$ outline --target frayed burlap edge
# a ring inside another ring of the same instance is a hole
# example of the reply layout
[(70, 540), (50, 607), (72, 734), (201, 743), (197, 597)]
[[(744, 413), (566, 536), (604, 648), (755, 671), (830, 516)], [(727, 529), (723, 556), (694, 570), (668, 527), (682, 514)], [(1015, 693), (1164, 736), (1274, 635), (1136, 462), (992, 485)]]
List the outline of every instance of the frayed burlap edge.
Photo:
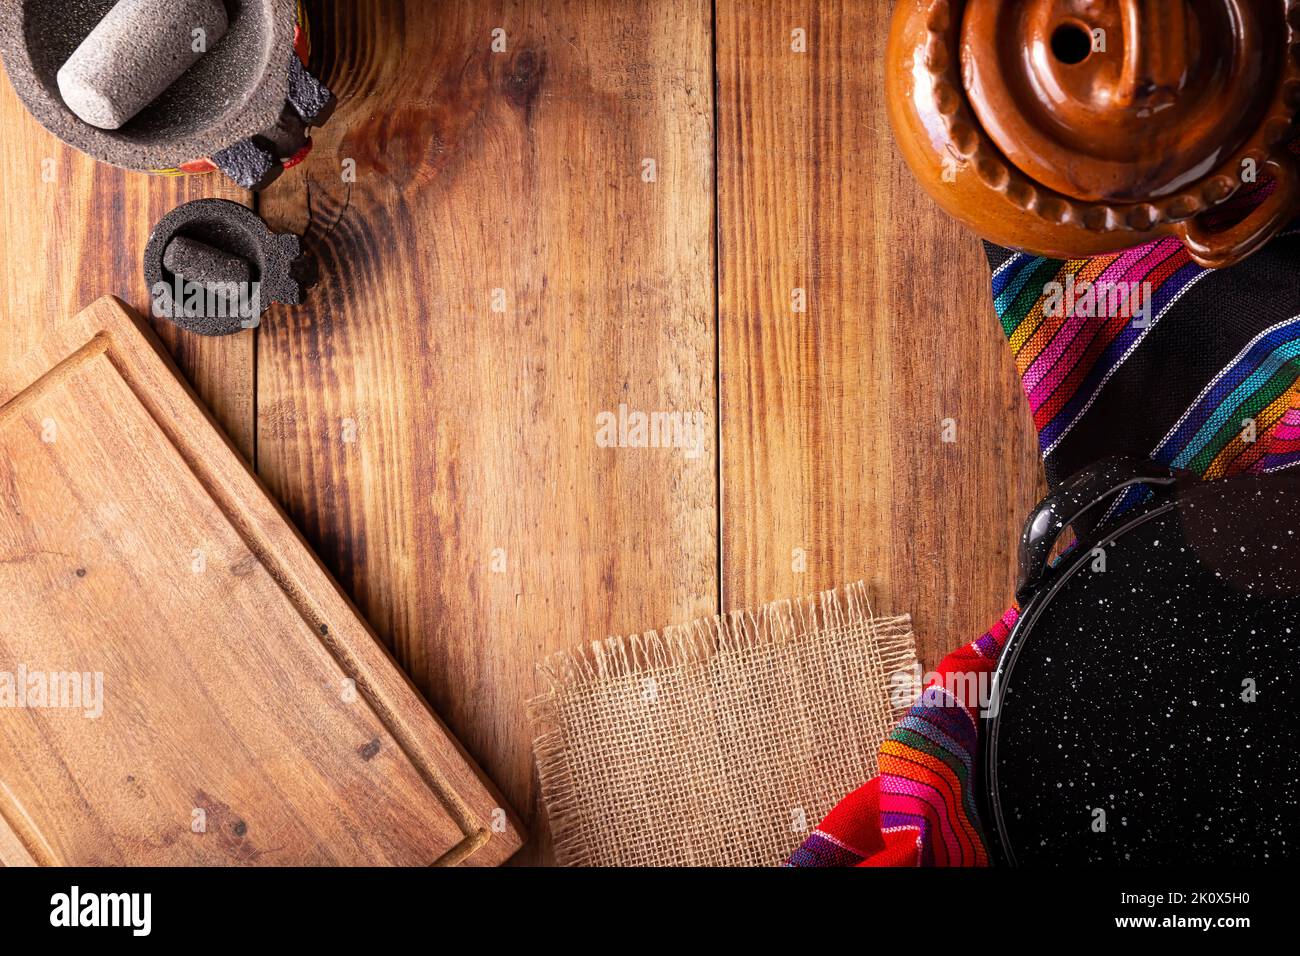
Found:
[[(557, 863), (563, 866), (592, 866), (584, 839), (583, 817), (567, 757), (567, 743), (559, 727), (557, 705), (564, 690), (622, 677), (642, 675), (659, 668), (688, 666), (724, 654), (740, 653), (767, 646), (820, 639), (830, 631), (846, 632), (862, 624), (874, 639), (885, 676), (917, 666), (916, 650), (910, 615), (875, 618), (864, 581), (859, 581), (798, 599), (779, 600), (755, 609), (737, 610), (668, 627), (661, 633), (653, 630), (624, 637), (613, 636), (570, 651), (558, 652), (536, 665), (545, 690), (527, 702), (527, 714), (535, 733), (533, 746), (543, 802), (549, 821)], [(906, 714), (912, 701), (891, 696), (894, 724)]]

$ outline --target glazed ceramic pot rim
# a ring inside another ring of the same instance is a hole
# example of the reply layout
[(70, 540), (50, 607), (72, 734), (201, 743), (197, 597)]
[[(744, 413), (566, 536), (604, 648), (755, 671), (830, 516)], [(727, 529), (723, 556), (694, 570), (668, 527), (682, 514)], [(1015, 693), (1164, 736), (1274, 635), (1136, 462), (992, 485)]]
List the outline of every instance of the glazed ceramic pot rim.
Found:
[(1097, 233), (1120, 231), (1146, 233), (1161, 225), (1185, 222), (1231, 198), (1244, 185), (1238, 172), (1247, 158), (1263, 168), (1291, 162), (1286, 153), (1286, 145), (1300, 101), (1300, 0), (1270, 0), (1283, 4), (1287, 35), (1277, 87), (1254, 135), (1215, 169), (1192, 184), (1155, 202), (1103, 202), (1082, 200), (1059, 193), (1025, 176), (995, 145), (975, 115), (961, 77), (957, 51), (965, 0), (924, 0), (923, 17), (926, 33), (923, 49), (917, 51), (933, 85), (935, 107), (961, 160), (970, 164), (984, 186), (1004, 195), (1014, 206), (1052, 225), (1076, 226)]

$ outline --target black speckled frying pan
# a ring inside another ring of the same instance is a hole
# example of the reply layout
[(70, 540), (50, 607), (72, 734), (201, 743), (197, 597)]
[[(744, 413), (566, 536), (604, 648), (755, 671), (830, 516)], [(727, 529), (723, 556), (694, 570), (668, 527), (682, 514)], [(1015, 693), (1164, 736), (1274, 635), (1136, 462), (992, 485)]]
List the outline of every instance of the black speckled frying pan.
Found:
[[(1118, 459), (1101, 463), (1065, 483), (1028, 518), (1021, 546), (1021, 615), (998, 664), (984, 725), (983, 791), (995, 857), (1013, 864), (1284, 863), (1300, 857), (1300, 759), (1296, 729), (1300, 640), (1300, 476), (1286, 473), (1203, 482), (1148, 462)], [(1064, 527), (1078, 524), (1138, 485), (1150, 491), (1145, 502), (1103, 525), (1053, 566), (1047, 557)]]

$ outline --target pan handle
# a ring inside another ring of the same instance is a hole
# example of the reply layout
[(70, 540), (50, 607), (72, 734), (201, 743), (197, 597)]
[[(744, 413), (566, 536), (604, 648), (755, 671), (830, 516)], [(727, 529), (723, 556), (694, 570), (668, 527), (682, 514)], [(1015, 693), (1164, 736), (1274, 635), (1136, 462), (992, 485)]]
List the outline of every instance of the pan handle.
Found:
[(1134, 457), (1111, 457), (1100, 461), (1071, 476), (1042, 501), (1027, 518), (1019, 545), (1019, 580), (1016, 599), (1023, 607), (1042, 585), (1049, 571), (1048, 558), (1063, 530), (1095, 507), (1112, 501), (1117, 494), (1134, 485), (1143, 484), (1158, 487), (1172, 486), (1188, 473), (1155, 462)]

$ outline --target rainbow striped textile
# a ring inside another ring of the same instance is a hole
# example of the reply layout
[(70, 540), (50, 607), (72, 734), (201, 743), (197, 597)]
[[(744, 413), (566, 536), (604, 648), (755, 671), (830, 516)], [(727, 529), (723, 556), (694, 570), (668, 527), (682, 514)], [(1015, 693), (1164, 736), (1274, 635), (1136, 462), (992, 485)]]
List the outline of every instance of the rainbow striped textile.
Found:
[[(1300, 462), (1300, 228), (1294, 223), (1260, 252), (1230, 269), (1206, 270), (1192, 261), (1178, 239), (1164, 239), (1118, 253), (1077, 260), (1057, 260), (987, 245), (995, 312), (1008, 339), (1036, 427), (1048, 482), (1053, 486), (1089, 464), (1115, 453), (1147, 457), (1211, 478), (1283, 469)], [(988, 855), (974, 797), (979, 726), (977, 705), (954, 694), (952, 679), (990, 673), (1017, 617), (1013, 607), (987, 634), (945, 658), (900, 726), (881, 744), (879, 775), (842, 800), (788, 860), (787, 866), (987, 865)], [(1110, 509), (1112, 514), (1136, 503), (1147, 492), (1138, 486)], [(1266, 195), (1266, 184), (1250, 200)]]

